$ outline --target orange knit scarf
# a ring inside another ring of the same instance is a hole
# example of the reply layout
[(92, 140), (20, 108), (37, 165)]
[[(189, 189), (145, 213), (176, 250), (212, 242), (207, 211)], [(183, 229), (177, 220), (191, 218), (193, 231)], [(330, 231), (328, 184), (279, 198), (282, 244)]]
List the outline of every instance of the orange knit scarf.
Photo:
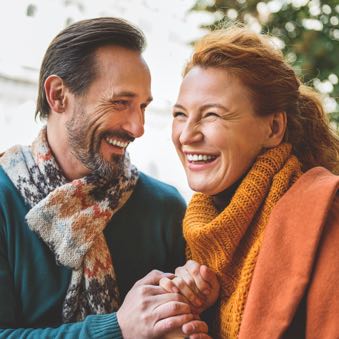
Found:
[(184, 220), (184, 234), (188, 248), (187, 252), (193, 260), (208, 266), (217, 273), (221, 286), (221, 292), (218, 305), (215, 329), (216, 334), (213, 338), (237, 338), (239, 331), (244, 310), (256, 261), (262, 241), (264, 230), (272, 210), (278, 201), (291, 186), (302, 174), (299, 162), (295, 156), (291, 155), (291, 145), (283, 144), (275, 148), (269, 150), (259, 157), (239, 186), (227, 207), (220, 213), (216, 210), (211, 197), (200, 193), (195, 194), (189, 204)]

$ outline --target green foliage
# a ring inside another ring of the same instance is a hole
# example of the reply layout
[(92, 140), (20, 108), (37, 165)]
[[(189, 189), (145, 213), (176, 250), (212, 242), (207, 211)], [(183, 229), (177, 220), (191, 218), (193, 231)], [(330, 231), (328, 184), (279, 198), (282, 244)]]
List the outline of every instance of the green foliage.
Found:
[(36, 5), (32, 4), (29, 4), (26, 9), (26, 15), (32, 17), (35, 15), (37, 9)]
[(339, 0), (272, 0), (268, 1), (246, 0), (197, 0), (192, 11), (208, 11), (214, 15), (214, 23), (203, 27), (210, 29), (222, 26), (225, 21), (229, 23), (233, 20), (239, 21), (251, 26), (256, 25), (261, 28), (263, 32), (268, 32), (281, 40), (283, 52), (296, 71), (308, 85), (314, 86), (318, 90), (323, 93), (326, 99), (326, 106), (331, 121), (339, 130), (339, 29)]

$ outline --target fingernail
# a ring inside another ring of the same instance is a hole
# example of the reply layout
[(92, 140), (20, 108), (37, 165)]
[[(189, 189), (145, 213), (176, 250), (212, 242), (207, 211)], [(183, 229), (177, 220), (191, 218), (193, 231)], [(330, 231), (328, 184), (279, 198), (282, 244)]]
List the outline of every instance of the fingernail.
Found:
[(204, 291), (203, 289), (203, 294), (205, 295), (209, 295), (210, 294), (210, 290), (209, 289), (205, 289)]

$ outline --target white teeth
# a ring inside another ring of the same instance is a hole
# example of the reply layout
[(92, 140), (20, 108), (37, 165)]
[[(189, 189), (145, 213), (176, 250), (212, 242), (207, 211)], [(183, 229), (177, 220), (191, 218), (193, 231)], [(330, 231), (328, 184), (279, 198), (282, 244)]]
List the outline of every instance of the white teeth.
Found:
[(127, 147), (129, 143), (127, 142), (123, 142), (116, 139), (108, 138), (106, 138), (107, 142), (112, 145), (115, 146), (117, 146), (121, 148), (125, 148)]
[(216, 156), (214, 156), (203, 154), (186, 154), (188, 161), (192, 162), (193, 161), (208, 161), (216, 158)]

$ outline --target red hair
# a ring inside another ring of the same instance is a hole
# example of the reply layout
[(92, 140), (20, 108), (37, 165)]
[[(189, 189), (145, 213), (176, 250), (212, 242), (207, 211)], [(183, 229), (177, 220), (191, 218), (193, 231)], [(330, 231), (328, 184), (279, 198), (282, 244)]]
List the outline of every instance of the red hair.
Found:
[(224, 69), (241, 80), (251, 94), (256, 114), (261, 115), (267, 115), (277, 112), (286, 112), (287, 118), (287, 128), (284, 140), (292, 145), (294, 152), (301, 162), (304, 170), (317, 166), (322, 166), (335, 173), (339, 174), (339, 140), (337, 135), (331, 130), (319, 96), (313, 89), (302, 84), (292, 68), (285, 60), (280, 50), (274, 46), (269, 36), (256, 33), (242, 26), (235, 25), (228, 28), (214, 31), (208, 34), (197, 42), (193, 54), (184, 71), (184, 76), (192, 67), (199, 66), (204, 68), (213, 67)]

